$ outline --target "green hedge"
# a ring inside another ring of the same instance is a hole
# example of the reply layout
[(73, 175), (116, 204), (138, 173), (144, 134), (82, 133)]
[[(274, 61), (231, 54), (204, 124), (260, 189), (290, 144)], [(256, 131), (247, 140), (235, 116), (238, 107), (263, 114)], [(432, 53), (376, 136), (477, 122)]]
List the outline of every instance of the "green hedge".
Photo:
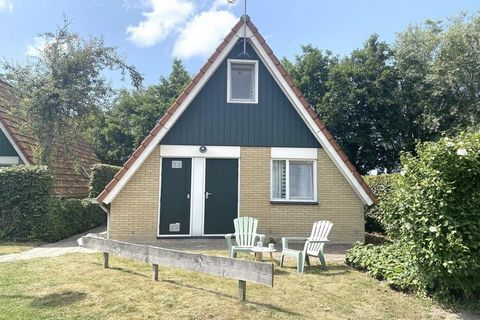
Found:
[(425, 291), (442, 296), (467, 297), (480, 294), (480, 133), (463, 133), (453, 138), (443, 138), (435, 143), (422, 143), (416, 146), (416, 155), (404, 154), (401, 159), (402, 169), (400, 177), (394, 184), (393, 191), (383, 204), (384, 212), (382, 219), (390, 238), (396, 241), (407, 244), (413, 261), (418, 266), (419, 276), (426, 283)]
[(98, 205), (93, 204), (86, 200), (72, 199), (61, 200), (57, 198), (52, 198), (52, 204), (47, 219), (49, 223), (48, 229), (44, 230), (44, 234), (41, 239), (45, 241), (57, 241), (102, 225), (106, 222), (106, 214)]
[(51, 208), (51, 192), (53, 188), (53, 177), (46, 167), (42, 166), (16, 166), (12, 167), (0, 168), (0, 238), (7, 239), (24, 240), (28, 240), (36, 238), (40, 239), (41, 234), (48, 226), (48, 221), (44, 218), (48, 215)]
[(385, 279), (396, 287), (403, 289), (413, 289), (443, 299), (459, 299), (474, 300), (480, 298), (480, 133), (463, 133), (454, 138), (443, 138), (435, 143), (430, 142), (417, 144), (416, 155), (406, 154), (401, 157), (402, 171), (394, 181), (389, 196), (380, 203), (382, 211), (380, 218), (392, 243), (378, 247), (356, 245), (348, 254), (346, 262), (355, 267), (366, 270), (376, 277)]
[(398, 174), (383, 174), (375, 176), (364, 176), (365, 180), (377, 197), (380, 202), (371, 206), (365, 209), (364, 213), (365, 217), (365, 230), (368, 232), (375, 232), (384, 233), (385, 230), (381, 222), (381, 218), (384, 213), (384, 211), (381, 205), (382, 201), (388, 197), (392, 190), (392, 186), (394, 182), (398, 177)]
[(106, 215), (99, 206), (77, 199), (60, 200), (52, 195), (53, 185), (53, 177), (45, 166), (14, 166), (16, 167), (0, 168), (0, 239), (4, 239), (21, 241), (30, 240), (56, 241), (100, 225), (106, 221)]
[(353, 267), (367, 272), (367, 273), (380, 280), (385, 280), (394, 289), (405, 291), (411, 291), (415, 290), (419, 287), (419, 281), (416, 277), (417, 269), (411, 260), (407, 249), (403, 246), (391, 244), (387, 244), (380, 246), (375, 246), (371, 244), (364, 244), (357, 242), (353, 248), (347, 251), (346, 259), (346, 263)]
[(98, 196), (104, 189), (107, 184), (112, 180), (115, 175), (120, 169), (122, 167), (112, 165), (102, 164), (97, 164), (93, 166), (90, 177), (89, 190), (89, 197), (94, 198)]

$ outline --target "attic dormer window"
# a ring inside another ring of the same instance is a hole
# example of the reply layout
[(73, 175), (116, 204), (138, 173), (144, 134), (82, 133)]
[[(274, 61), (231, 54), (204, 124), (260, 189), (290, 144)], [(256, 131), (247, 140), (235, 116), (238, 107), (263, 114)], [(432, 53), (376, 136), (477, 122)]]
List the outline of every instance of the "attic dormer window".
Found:
[(238, 60), (228, 59), (227, 83), (227, 103), (258, 103), (258, 61), (254, 60)]

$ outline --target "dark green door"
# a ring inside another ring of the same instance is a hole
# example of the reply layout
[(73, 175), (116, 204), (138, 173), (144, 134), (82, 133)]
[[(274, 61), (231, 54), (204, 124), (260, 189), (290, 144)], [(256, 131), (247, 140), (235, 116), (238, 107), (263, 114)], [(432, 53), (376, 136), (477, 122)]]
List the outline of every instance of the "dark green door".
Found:
[(190, 214), (191, 170), (191, 159), (185, 158), (162, 158), (162, 169), (160, 209), (160, 235), (188, 235), (190, 232)]
[(205, 192), (204, 235), (213, 234), (224, 234), (234, 232), (233, 219), (237, 218), (238, 212), (238, 160), (234, 159), (206, 159)]

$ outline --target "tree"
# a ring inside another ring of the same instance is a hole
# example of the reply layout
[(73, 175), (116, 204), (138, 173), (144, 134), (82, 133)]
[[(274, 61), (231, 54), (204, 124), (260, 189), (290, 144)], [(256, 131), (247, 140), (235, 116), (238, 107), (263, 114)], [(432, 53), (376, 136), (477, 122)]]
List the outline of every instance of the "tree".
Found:
[(365, 43), (363, 48), (354, 50), (350, 56), (342, 59), (330, 69), (326, 86), (326, 92), (318, 106), (317, 111), (319, 115), (361, 173), (365, 173), (373, 169), (390, 170), (398, 165), (399, 153), (404, 148), (402, 128), (405, 121), (397, 98), (398, 88), (398, 79), (393, 62), (393, 52), (388, 44), (379, 40), (377, 35), (373, 35)]
[(328, 91), (327, 82), (330, 70), (334, 66), (338, 63), (338, 58), (329, 51), (322, 52), (321, 50), (310, 45), (301, 46), (302, 54), (295, 57), (294, 63), (291, 62), (284, 58), (282, 62), (288, 73), (292, 78), (300, 89), (311, 105), (317, 106)]
[(480, 16), (469, 17), (462, 15), (451, 19), (449, 23), (439, 21), (427, 21), (421, 24), (410, 26), (398, 36), (395, 46), (395, 57), (396, 65), (401, 81), (401, 99), (410, 123), (408, 129), (413, 141), (435, 140), (445, 134), (450, 135), (468, 129), (478, 129), (480, 124), (480, 52), (478, 48), (480, 41)]
[(170, 75), (166, 78), (162, 76), (158, 85), (153, 85), (144, 90), (135, 90), (130, 92), (125, 90), (121, 91), (114, 103), (112, 108), (105, 116), (102, 127), (99, 133), (95, 144), (97, 152), (100, 158), (108, 163), (120, 165), (124, 163), (153, 127), (189, 83), (191, 79), (188, 73), (180, 60), (174, 59)]
[(48, 32), (39, 35), (44, 40), (44, 45), (38, 52), (38, 56), (31, 57), (23, 64), (16, 64), (5, 61), (1, 62), (6, 72), (3, 76), (14, 86), (14, 93), (18, 99), (21, 113), (26, 120), (25, 126), (37, 139), (39, 143), (38, 148), (35, 152), (36, 162), (49, 165), (53, 154), (55, 145), (63, 145), (68, 149), (77, 144), (82, 135), (86, 119), (92, 115), (100, 113), (108, 104), (113, 92), (109, 82), (103, 75), (104, 70), (119, 70), (124, 78), (128, 73), (134, 86), (141, 87), (142, 77), (133, 66), (127, 64), (124, 58), (119, 55), (114, 47), (106, 46), (102, 38), (96, 38), (84, 39), (78, 34), (69, 30), (69, 23), (65, 18), (64, 23), (55, 33)]

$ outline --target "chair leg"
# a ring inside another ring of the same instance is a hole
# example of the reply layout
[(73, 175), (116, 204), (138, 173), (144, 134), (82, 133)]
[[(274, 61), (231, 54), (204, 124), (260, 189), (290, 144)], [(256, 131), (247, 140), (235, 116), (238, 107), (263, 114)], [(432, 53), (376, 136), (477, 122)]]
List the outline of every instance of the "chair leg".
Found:
[(280, 263), (280, 267), (283, 267), (284, 261), (285, 256), (282, 254), (281, 256)]
[(305, 261), (306, 265), (310, 267), (310, 263), (309, 256), (307, 253), (305, 256)]
[(303, 252), (299, 252), (297, 258), (297, 272), (302, 273), (304, 272), (304, 265), (305, 259), (303, 255)]
[(318, 256), (323, 269), (327, 269), (327, 267), (325, 259), (323, 252), (319, 252), (319, 256)]

